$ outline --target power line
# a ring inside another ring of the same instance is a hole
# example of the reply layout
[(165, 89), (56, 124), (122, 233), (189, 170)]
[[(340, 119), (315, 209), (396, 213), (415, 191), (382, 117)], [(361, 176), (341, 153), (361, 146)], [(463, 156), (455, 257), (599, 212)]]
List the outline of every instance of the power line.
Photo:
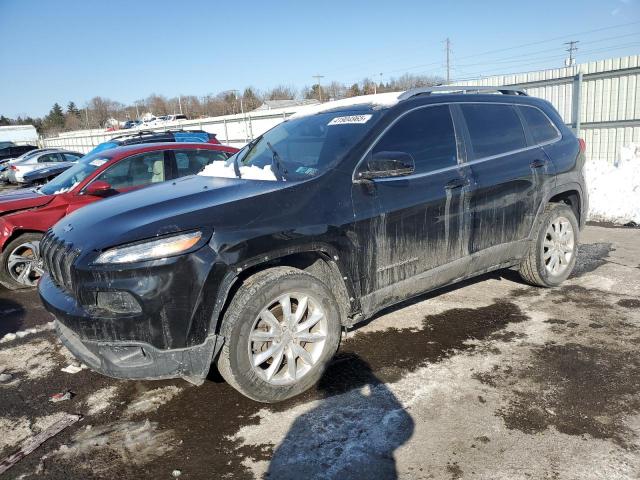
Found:
[[(500, 59), (490, 61), (493, 63), (509, 63), (508, 60), (513, 59), (518, 59), (526, 56), (528, 59), (530, 55), (534, 55), (542, 53), (552, 52), (556, 52), (558, 50), (556, 46), (553, 48), (545, 49), (512, 56), (500, 58)], [(613, 40), (617, 40), (628, 37), (633, 36), (640, 36), (640, 32), (633, 32), (633, 33), (611, 37), (608, 37), (591, 41), (581, 42), (584, 45), (603, 42), (604, 41)], [(483, 65), (486, 65), (487, 61), (482, 62), (469, 64), (462, 63), (456, 64), (464, 67)]]
[(579, 43), (579, 41), (574, 40), (563, 43), (566, 45), (568, 45), (568, 47), (566, 51), (569, 53), (568, 64), (565, 66), (573, 66), (575, 62), (574, 53), (578, 50), (577, 43)]
[[(463, 59), (483, 56), (526, 47), (543, 44), (578, 36), (588, 35), (593, 33), (615, 29), (619, 29), (625, 27), (640, 24), (640, 21), (626, 23), (613, 25), (605, 27), (562, 35), (560, 36), (534, 42), (526, 43), (499, 49), (487, 51), (461, 57), (457, 59)], [(352, 70), (373, 63), (378, 63), (381, 61), (380, 57), (372, 60), (358, 64), (352, 64), (348, 66), (327, 70), (328, 74), (347, 70)], [(417, 65), (410, 67), (384, 71), (386, 74), (418, 68), (433, 66), (441, 64), (440, 62), (432, 62), (424, 64)], [(393, 57), (386, 57), (386, 59), (396, 59), (399, 57), (395, 56)]]
[[(565, 57), (563, 55), (557, 55), (553, 56), (541, 58), (537, 61), (533, 63), (522, 64), (520, 63), (528, 61), (525, 59), (517, 61), (509, 62), (514, 64), (509, 67), (501, 67), (485, 70), (481, 72), (470, 73), (474, 76), (456, 79), (459, 81), (473, 80), (483, 78), (490, 76), (504, 75), (508, 75), (516, 73), (525, 73), (520, 70), (516, 72), (507, 72), (493, 73), (490, 75), (485, 75), (487, 74), (505, 68), (522, 68), (538, 66), (545, 60), (559, 60)], [(583, 51), (582, 54), (588, 54), (606, 52), (628, 47), (640, 45), (640, 42), (634, 42), (630, 43), (610, 46), (593, 50)]]
[(524, 47), (547, 43), (555, 41), (564, 39), (568, 37), (574, 37), (579, 35), (583, 35), (616, 28), (633, 25), (640, 24), (640, 21), (623, 24), (615, 25), (592, 30), (574, 33), (551, 38), (546, 40), (523, 44), (496, 50), (469, 55), (464, 57), (460, 57), (461, 59), (474, 57), (511, 50)]

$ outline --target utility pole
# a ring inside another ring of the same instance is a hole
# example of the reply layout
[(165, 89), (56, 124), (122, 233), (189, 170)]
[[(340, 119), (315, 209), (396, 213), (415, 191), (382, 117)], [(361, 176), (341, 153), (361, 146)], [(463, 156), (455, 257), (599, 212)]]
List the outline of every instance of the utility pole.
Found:
[(324, 78), (324, 76), (322, 75), (317, 74), (311, 77), (317, 80), (316, 81), (318, 86), (319, 100), (321, 104), (322, 102), (322, 92), (321, 88), (320, 79)]
[(450, 55), (451, 43), (449, 38), (447, 37), (445, 41), (446, 47), (446, 83), (449, 84), (450, 82)]
[(574, 65), (575, 63), (575, 58), (574, 53), (578, 50), (577, 43), (579, 43), (579, 41), (568, 41), (568, 42), (563, 43), (569, 47), (565, 50), (569, 53), (569, 57), (565, 62), (566, 66), (570, 67)]

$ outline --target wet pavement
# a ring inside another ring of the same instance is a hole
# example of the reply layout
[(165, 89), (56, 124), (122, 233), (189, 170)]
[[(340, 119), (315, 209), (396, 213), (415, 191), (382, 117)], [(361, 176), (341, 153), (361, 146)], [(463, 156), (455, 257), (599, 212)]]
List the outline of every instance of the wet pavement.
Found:
[[(5, 478), (178, 478), (191, 479), (227, 478), (450, 479), (484, 478), (499, 479), (640, 479), (640, 230), (589, 226), (584, 230), (576, 274), (559, 289), (540, 289), (524, 285), (514, 271), (500, 271), (418, 298), (388, 310), (344, 337), (339, 352), (317, 387), (297, 398), (275, 405), (258, 404), (241, 396), (213, 372), (200, 388), (181, 381), (123, 381), (106, 378), (86, 369), (72, 375), (59, 370), (75, 361), (56, 340), (49, 317), (33, 291), (0, 292), (0, 369), (14, 377), (0, 386), (0, 458), (13, 452), (24, 440), (46, 429), (67, 414), (81, 414), (84, 418), (52, 438), (9, 470)], [(70, 390), (74, 395), (70, 401), (51, 403), (49, 395)]]

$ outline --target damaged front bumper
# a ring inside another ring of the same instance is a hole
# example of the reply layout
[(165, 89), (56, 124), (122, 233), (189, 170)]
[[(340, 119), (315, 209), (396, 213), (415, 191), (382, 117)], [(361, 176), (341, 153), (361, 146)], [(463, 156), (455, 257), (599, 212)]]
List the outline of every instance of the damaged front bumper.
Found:
[(61, 341), (74, 356), (93, 370), (110, 377), (125, 379), (159, 379), (182, 378), (196, 385), (202, 384), (208, 373), (212, 359), (219, 351), (223, 343), (223, 338), (216, 335), (209, 336), (203, 344), (187, 348), (162, 350), (142, 342), (105, 342), (81, 340), (79, 336), (59, 321), (55, 320), (56, 330)]
[[(57, 333), (63, 344), (82, 362), (96, 372), (112, 377), (126, 379), (158, 379), (181, 378), (195, 384), (201, 384), (207, 376), (212, 360), (218, 353), (224, 341), (223, 337), (213, 334), (206, 335), (203, 342), (178, 348), (160, 348), (148, 342), (121, 335), (117, 338), (96, 338), (95, 333), (101, 320), (91, 316), (77, 301), (52, 282), (49, 276), (44, 275), (39, 285), (39, 292), (46, 309), (54, 315)], [(110, 325), (131, 323), (132, 319), (120, 318)], [(75, 325), (83, 325), (85, 330), (76, 330)], [(94, 332), (88, 325), (94, 324)]]

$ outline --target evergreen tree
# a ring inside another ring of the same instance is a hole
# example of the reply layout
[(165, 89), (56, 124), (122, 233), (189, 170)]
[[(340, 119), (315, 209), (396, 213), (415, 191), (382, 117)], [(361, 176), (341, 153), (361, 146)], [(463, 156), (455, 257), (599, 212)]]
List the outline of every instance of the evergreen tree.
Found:
[(70, 116), (72, 115), (77, 117), (80, 118), (81, 113), (73, 101), (70, 101), (67, 106), (67, 115)]
[(62, 107), (58, 103), (54, 103), (54, 105), (45, 119), (45, 123), (48, 129), (62, 129), (65, 124), (65, 116)]

